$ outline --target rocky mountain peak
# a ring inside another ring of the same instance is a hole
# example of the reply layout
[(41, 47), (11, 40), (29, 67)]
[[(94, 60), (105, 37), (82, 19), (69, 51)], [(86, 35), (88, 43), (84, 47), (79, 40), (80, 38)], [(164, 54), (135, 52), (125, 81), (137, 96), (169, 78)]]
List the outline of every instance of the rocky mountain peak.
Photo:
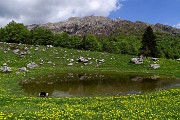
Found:
[(165, 25), (158, 23), (154, 25), (151, 25), (140, 21), (132, 22), (127, 20), (123, 20), (118, 18), (114, 19), (106, 18), (108, 17), (98, 16), (87, 16), (82, 18), (78, 17), (72, 17), (67, 20), (68, 21), (54, 23), (50, 23), (38, 25), (35, 24), (27, 26), (29, 30), (30, 29), (33, 29), (39, 27), (47, 28), (56, 33), (66, 32), (69, 34), (76, 34), (81, 36), (87, 34), (104, 35), (102, 36), (111, 35), (122, 33), (127, 34), (135, 34), (142, 33), (149, 25), (152, 26), (155, 31), (167, 32), (173, 34), (180, 34), (180, 29), (177, 29), (167, 25)]

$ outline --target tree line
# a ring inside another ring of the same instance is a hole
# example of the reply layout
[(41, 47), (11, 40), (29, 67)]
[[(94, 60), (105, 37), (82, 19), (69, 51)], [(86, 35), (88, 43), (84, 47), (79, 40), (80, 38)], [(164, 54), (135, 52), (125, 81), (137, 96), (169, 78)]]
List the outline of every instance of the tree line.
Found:
[(138, 55), (143, 54), (144, 56), (161, 57), (175, 59), (180, 58), (180, 36), (176, 35), (172, 35), (163, 33), (154, 33), (151, 27), (147, 27), (147, 28), (142, 36), (132, 35), (118, 34), (120, 35), (105, 37), (100, 37), (90, 34), (83, 36), (74, 35), (70, 35), (64, 32), (55, 34), (53, 33), (49, 30), (44, 28), (40, 28), (40, 27), (32, 30), (28, 30), (22, 23), (17, 23), (14, 21), (12, 21), (4, 27), (0, 29), (0, 42), (17, 43), (27, 44), (34, 45), (52, 45), (56, 47), (62, 47), (72, 49), (80, 49), (94, 51), (98, 51), (111, 53), (120, 54)]

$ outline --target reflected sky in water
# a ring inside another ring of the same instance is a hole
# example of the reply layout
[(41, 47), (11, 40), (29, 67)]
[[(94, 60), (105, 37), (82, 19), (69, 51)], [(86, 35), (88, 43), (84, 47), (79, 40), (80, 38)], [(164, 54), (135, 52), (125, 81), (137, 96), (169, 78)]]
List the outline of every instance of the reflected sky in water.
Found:
[(119, 95), (136, 94), (149, 92), (156, 91), (164, 89), (168, 89), (176, 86), (180, 86), (180, 79), (174, 78), (161, 78), (160, 76), (154, 75), (141, 75), (129, 74), (107, 73), (79, 73), (81, 74), (73, 73), (66, 73), (62, 74), (58, 74), (43, 76), (35, 78), (31, 78), (27, 80), (22, 81), (20, 84), (25, 93), (26, 93), (31, 96), (38, 96), (39, 92), (48, 92), (49, 96), (56, 97), (63, 97), (84, 96), (106, 96)]

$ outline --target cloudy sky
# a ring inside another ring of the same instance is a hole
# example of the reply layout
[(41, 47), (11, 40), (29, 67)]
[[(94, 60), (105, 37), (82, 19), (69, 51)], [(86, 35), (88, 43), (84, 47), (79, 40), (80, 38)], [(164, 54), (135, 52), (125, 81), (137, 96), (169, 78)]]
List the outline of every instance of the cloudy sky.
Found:
[(169, 24), (167, 25), (175, 26), (180, 25), (180, 13), (179, 15), (180, 7), (180, 0), (0, 0), (0, 26), (3, 26), (13, 20), (17, 22), (24, 23), (25, 25), (30, 24), (40, 24), (50, 22), (55, 22), (67, 20), (70, 17), (81, 17), (93, 15), (98, 16), (104, 16), (112, 18), (120, 18), (132, 21), (136, 21), (138, 20), (153, 24), (158, 23)]

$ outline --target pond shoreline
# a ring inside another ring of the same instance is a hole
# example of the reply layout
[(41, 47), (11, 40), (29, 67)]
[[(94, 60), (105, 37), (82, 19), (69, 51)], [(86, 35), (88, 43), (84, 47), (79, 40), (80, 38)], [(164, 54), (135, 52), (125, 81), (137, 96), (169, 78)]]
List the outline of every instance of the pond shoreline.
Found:
[(34, 96), (38, 96), (37, 92), (38, 93), (39, 93), (43, 91), (48, 92), (50, 96), (55, 96), (53, 97), (59, 96), (59, 97), (86, 96), (105, 96), (133, 94), (146, 93), (154, 91), (166, 89), (171, 88), (180, 84), (180, 79), (178, 84), (178, 79), (172, 78), (170, 76), (166, 77), (161, 77), (160, 75), (150, 74), (127, 73), (111, 72), (79, 72), (81, 73), (75, 72), (71, 72), (69, 73), (57, 73), (36, 77), (32, 77), (28, 79), (24, 80), (19, 83), (25, 91), (27, 93)]

